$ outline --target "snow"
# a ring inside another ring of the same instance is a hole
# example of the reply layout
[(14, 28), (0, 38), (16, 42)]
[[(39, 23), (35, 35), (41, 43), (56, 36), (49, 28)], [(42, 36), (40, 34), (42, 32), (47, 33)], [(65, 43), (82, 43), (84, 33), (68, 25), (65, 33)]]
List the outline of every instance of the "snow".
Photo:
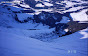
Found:
[(45, 0), (43, 1), (48, 1), (49, 2), (51, 0)]
[(35, 0), (36, 2), (41, 1), (45, 1), (49, 2), (51, 0)]
[[(39, 27), (38, 25), (38, 29), (39, 30), (33, 30), (20, 28), (13, 28), (9, 29), (11, 28), (0, 27), (0, 32), (6, 32), (6, 33), (10, 32), (12, 34), (18, 35), (21, 36), (19, 35), (29, 38), (34, 37), (32, 38), (38, 38), (38, 35), (40, 36), (41, 35), (47, 33), (52, 33), (53, 30), (54, 32), (54, 28), (50, 29), (39, 29), (40, 28), (42, 28), (41, 24)], [(37, 36), (37, 37), (36, 37), (36, 36)]]
[(56, 2), (54, 3), (59, 4), (60, 4), (62, 3)]
[[(35, 39), (32, 39), (32, 38), (26, 38), (22, 36), (16, 35), (11, 33), (7, 33), (5, 34), (5, 32), (0, 32), (1, 35), (1, 37), (0, 37), (0, 56), (7, 56), (8, 54), (9, 56), (42, 56), (42, 55), (45, 55), (45, 56), (54, 56), (53, 52), (54, 52), (52, 48), (50, 48), (45, 45), (44, 42), (41, 42), (41, 41)], [(4, 34), (6, 35), (4, 36)], [(5, 37), (6, 36), (6, 37)], [(48, 50), (47, 50), (48, 49)]]
[(54, 9), (47, 8), (49, 9), (35, 9), (36, 12), (42, 12), (43, 11), (50, 12)]
[(1, 8), (4, 7), (0, 5), (0, 13), (4, 13), (4, 10), (7, 14), (8, 12), (9, 11), (5, 8)]
[[(60, 50), (60, 49), (63, 50), (63, 51), (60, 52), (60, 54), (66, 54), (61, 56), (87, 56), (87, 52), (88, 52), (87, 49), (88, 46), (87, 46), (87, 40), (88, 40), (88, 38), (85, 38), (85, 39), (79, 39), (82, 38), (84, 36), (84, 34), (80, 34), (80, 31), (79, 32), (73, 33), (73, 34), (65, 36), (61, 38), (55, 39), (54, 40), (51, 40), (52, 44), (54, 44), (53, 47)], [(86, 32), (87, 30), (85, 31)], [(66, 51), (64, 52), (64, 51)], [(66, 52), (68, 52), (66, 53)], [(85, 30), (85, 29), (84, 29)], [(57, 45), (57, 46), (56, 45)], [(70, 51), (70, 52), (69, 52)], [(68, 53), (68, 54), (67, 54)]]
[[(83, 3), (88, 3), (84, 1), (76, 0), (75, 1), (79, 2), (79, 3), (71, 2), (72, 0), (71, 1), (67, 1), (66, 0), (61, 2), (61, 3), (56, 2), (56, 4), (62, 4), (62, 3), (66, 3), (66, 7), (73, 7), (73, 5), (79, 4), (79, 5)], [(74, 0), (73, 1), (74, 1)]]
[(34, 0), (37, 2), (38, 1), (42, 1), (40, 0)]
[[(88, 2), (84, 1), (76, 0), (75, 1), (79, 2), (80, 3), (71, 2), (73, 1), (75, 0), (73, 0), (67, 1), (66, 0), (61, 2), (56, 2), (56, 4), (60, 5), (58, 4), (63, 5), (64, 5), (63, 3), (67, 4), (64, 6), (66, 7), (61, 7), (64, 8), (60, 10), (65, 10), (61, 12), (67, 13), (65, 12), (70, 12), (79, 10), (85, 8), (87, 6), (82, 6), (74, 7), (74, 5), (78, 5), (87, 4)], [(65, 9), (67, 8), (69, 8), (69, 9)], [(68, 7), (73, 7), (71, 8)]]
[(65, 13), (68, 12), (76, 11), (81, 9), (85, 7), (78, 6), (80, 7), (73, 7), (67, 10), (62, 11)]
[(88, 23), (88, 22), (82, 21), (78, 22), (81, 23)]
[(83, 39), (88, 38), (88, 28), (84, 30), (79, 31), (81, 32), (79, 33), (83, 35), (84, 36), (79, 39)]
[[(21, 23), (17, 22), (14, 18), (14, 13), (12, 13), (12, 12), (7, 10), (8, 7), (6, 7), (0, 6), (0, 56), (87, 56), (87, 52), (88, 52), (87, 48), (88, 46), (87, 47), (88, 35), (88, 28), (81, 30), (72, 34), (61, 37), (60, 37), (55, 34), (54, 35), (52, 34), (55, 29), (56, 28), (50, 28), (49, 30), (49, 26), (45, 25), (44, 27), (43, 24), (39, 23), (35, 23), (30, 20), (29, 22), (25, 23)], [(86, 14), (85, 13), (85, 11), (82, 11), (78, 13), (71, 13), (72, 18), (79, 21), (87, 21), (87, 17), (88, 18)], [(27, 18), (28, 17), (32, 17), (32, 14), (22, 13), (17, 13), (19, 20), (23, 20)], [(69, 22), (69, 18), (65, 16), (61, 17), (64, 18), (58, 23), (65, 23)], [(14, 10), (19, 11), (20, 11), (21, 8), (10, 7), (12, 11)], [(36, 10), (36, 14), (37, 14), (41, 13), (37, 11), (44, 11), (42, 10), (48, 11), (52, 11), (48, 9), (43, 9), (41, 10)], [(47, 41), (43, 42), (45, 41), (40, 41), (40, 39), (44, 39)], [(66, 33), (68, 30), (69, 29), (65, 29)], [(31, 29), (38, 29), (36, 30), (29, 30)], [(83, 19), (84, 17), (85, 16), (85, 19)], [(9, 26), (11, 27), (8, 27)], [(50, 40), (47, 40), (48, 39)]]
[(26, 8), (30, 8), (30, 6), (26, 4), (21, 4), (19, 5)]
[[(7, 27), (10, 26), (15, 28), (21, 28), (21, 29), (44, 29), (45, 28), (45, 29), (48, 29), (49, 28), (49, 26), (44, 26), (41, 23), (39, 24), (38, 23), (35, 24), (35, 23), (33, 23), (32, 21), (29, 21), (28, 23), (17, 23), (16, 20), (15, 21), (13, 16), (14, 14), (11, 15), (11, 14), (2, 13), (2, 14), (0, 14), (1, 19), (0, 19), (0, 26), (4, 26), (4, 27)], [(24, 20), (24, 19), (27, 19), (27, 17), (25, 16), (32, 17), (32, 15), (30, 16), (30, 14), (19, 14), (19, 16), (18, 16), (19, 20)], [(23, 15), (24, 15), (24, 16)], [(4, 16), (4, 17), (3, 17)], [(22, 18), (23, 17), (23, 18)]]
[(88, 15), (86, 13), (87, 10), (82, 10), (81, 12), (76, 13), (72, 13), (70, 14), (72, 17), (74, 22), (75, 21), (88, 21)]
[(44, 4), (43, 6), (40, 2), (39, 4), (36, 4), (35, 7), (44, 7)]
[(12, 6), (14, 7), (8, 7), (11, 8), (12, 11), (16, 11), (25, 10), (22, 8), (20, 8), (16, 6)]
[(21, 21), (27, 19), (29, 16), (29, 18), (33, 18), (33, 15), (25, 13), (17, 13), (18, 19)]
[(63, 16), (61, 21), (58, 23), (68, 23), (70, 21), (68, 17), (64, 16)]
[[(22, 23), (16, 22), (15, 18), (14, 17), (14, 13), (12, 13), (12, 12), (7, 10), (7, 8), (2, 8), (2, 6), (0, 6), (0, 19), (1, 17), (0, 22), (0, 26), (6, 27), (10, 26), (14, 28), (28, 29), (48, 29), (50, 27), (48, 26), (43, 26), (43, 24), (39, 23), (41, 24), (35, 23), (32, 22), (34, 21), (29, 21), (26, 23)], [(33, 17), (33, 14), (28, 14), (30, 13), (26, 14), (28, 13), (17, 13), (18, 19), (21, 21), (27, 19), (27, 17)], [(14, 7), (14, 9), (15, 9), (15, 8)], [(3, 18), (3, 16), (4, 16), (4, 17)]]
[(45, 6), (49, 6), (49, 7), (54, 5), (52, 4), (47, 2), (43, 2)]
[(74, 3), (67, 1), (66, 2), (66, 7), (70, 7), (74, 5)]
[(70, 30), (68, 29), (64, 29), (65, 32), (68, 32)]
[[(6, 28), (0, 27), (0, 56), (8, 56), (6, 55), (11, 56), (62, 56), (60, 55), (67, 56), (82, 56), (80, 55), (84, 56), (88, 55), (86, 54), (87, 52), (87, 39), (79, 39), (85, 35), (80, 34), (80, 31), (67, 36), (62, 37), (57, 39), (53, 39), (49, 42), (44, 42), (37, 40), (39, 39), (30, 38), (30, 35), (31, 34), (35, 33), (36, 34), (36, 32), (31, 33), (33, 32), (31, 31), (19, 29), (13, 28), (15, 29), (11, 28)], [(27, 34), (28, 32), (28, 35), (29, 37), (28, 37), (24, 34), (21, 33), (23, 32)], [(86, 33), (87, 30), (84, 29)], [(34, 36), (37, 37), (36, 35)], [(72, 54), (71, 52), (72, 50)], [(16, 33), (17, 32), (19, 33)]]
[(36, 15), (40, 14), (42, 12), (35, 12)]
[(60, 23), (58, 22), (54, 23), (56, 24)]

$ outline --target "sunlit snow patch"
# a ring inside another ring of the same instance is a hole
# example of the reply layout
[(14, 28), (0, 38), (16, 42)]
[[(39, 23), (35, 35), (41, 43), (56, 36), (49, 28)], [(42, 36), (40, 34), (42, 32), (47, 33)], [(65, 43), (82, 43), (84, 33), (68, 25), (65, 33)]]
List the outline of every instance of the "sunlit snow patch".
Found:
[(36, 0), (34, 1), (38, 1), (40, 0)]
[(44, 4), (43, 6), (40, 2), (39, 4), (36, 4), (35, 7), (44, 7)]
[(70, 31), (68, 29), (64, 29), (65, 33), (66, 32)]
[(50, 1), (48, 0), (43, 0), (48, 2)]
[(36, 12), (42, 12), (43, 11), (50, 12), (54, 9), (47, 8), (49, 9), (35, 9)]
[(44, 2), (44, 5), (49, 6), (49, 7), (54, 5), (50, 3)]
[(73, 19), (73, 21), (88, 21), (88, 15), (86, 13), (87, 10), (83, 10), (83, 11), (76, 13), (71, 13), (71, 15)]
[(81, 30), (80, 33), (81, 34), (84, 36), (79, 39), (83, 39), (88, 38), (88, 27), (87, 29)]

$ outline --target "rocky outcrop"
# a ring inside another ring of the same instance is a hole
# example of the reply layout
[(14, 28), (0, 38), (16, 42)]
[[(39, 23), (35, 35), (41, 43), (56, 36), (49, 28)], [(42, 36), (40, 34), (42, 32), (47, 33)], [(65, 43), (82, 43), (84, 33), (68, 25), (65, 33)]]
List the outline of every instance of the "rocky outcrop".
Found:
[(34, 15), (34, 19), (36, 23), (40, 23), (48, 25), (51, 27), (55, 27), (55, 23), (58, 22), (60, 22), (62, 18), (63, 15), (59, 13), (54, 13), (44, 12), (43, 10), (43, 12), (37, 15)]

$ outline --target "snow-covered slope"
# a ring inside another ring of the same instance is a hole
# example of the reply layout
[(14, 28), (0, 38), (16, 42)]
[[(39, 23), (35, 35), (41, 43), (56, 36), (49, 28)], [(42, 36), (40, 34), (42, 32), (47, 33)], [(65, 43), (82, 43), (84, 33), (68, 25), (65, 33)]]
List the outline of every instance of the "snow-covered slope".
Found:
[[(15, 13), (12, 12), (15, 9), (16, 10), (16, 8), (13, 7), (11, 7), (11, 9), (10, 10), (8, 10), (9, 7), (7, 6), (5, 7), (4, 6), (0, 6), (0, 26), (4, 26), (4, 27), (12, 27), (12, 28), (22, 28), (22, 29), (45, 29), (45, 28), (48, 29), (49, 28), (48, 26), (43, 26), (43, 24), (40, 23), (41, 24), (37, 23), (36, 24), (34, 23), (30, 20), (27, 23), (20, 23), (16, 21), (15, 17), (16, 18)], [(33, 15), (32, 14), (28, 14), (28, 13), (17, 13), (19, 21), (23, 21), (23, 20), (26, 20), (29, 17), (30, 18), (31, 17), (32, 19)], [(19, 8), (19, 9), (21, 9)], [(4, 7), (4, 8), (3, 7)], [(13, 9), (12, 8), (13, 8)], [(18, 11), (18, 10), (17, 10)]]
[(80, 12), (76, 13), (71, 13), (71, 15), (74, 21), (88, 21), (88, 15), (86, 13), (88, 10), (87, 9)]
[[(62, 1), (58, 0), (9, 0), (0, 0), (1, 3), (0, 4), (0, 56), (87, 56), (87, 52), (88, 52), (87, 48), (88, 34), (88, 9), (88, 1), (74, 0), (66, 0)], [(8, 1), (12, 3), (5, 2), (7, 3), (2, 3), (1, 1)]]
[[(87, 56), (87, 51), (88, 53), (87, 46), (88, 48), (87, 43), (87, 41), (88, 39), (85, 38), (88, 38), (87, 36), (86, 36), (88, 33), (87, 31), (88, 29), (77, 32), (73, 34), (60, 38), (52, 40), (48, 42), (43, 42), (36, 39), (30, 38), (30, 36), (31, 34), (27, 34), (29, 35), (29, 37), (27, 37), (24, 35), (28, 33), (30, 32), (29, 30), (25, 31), (21, 29), (22, 30), (15, 29), (9, 28), (11, 29), (0, 27), (0, 56)], [(85, 33), (87, 34), (81, 34), (82, 32)], [(24, 33), (25, 34), (21, 34), (23, 31)], [(34, 32), (35, 34), (37, 33), (35, 32)], [(19, 33), (14, 33), (17, 32)], [(37, 37), (39, 36), (34, 36)], [(20, 32), (20, 35), (19, 34)]]

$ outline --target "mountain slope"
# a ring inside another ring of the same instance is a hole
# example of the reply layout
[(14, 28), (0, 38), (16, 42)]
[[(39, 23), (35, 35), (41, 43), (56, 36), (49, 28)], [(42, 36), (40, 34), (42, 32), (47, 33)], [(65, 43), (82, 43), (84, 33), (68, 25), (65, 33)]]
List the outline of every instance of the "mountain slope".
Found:
[(88, 52), (87, 48), (88, 34), (88, 19), (87, 21), (88, 15), (88, 3), (87, 3), (88, 1), (78, 0), (16, 0), (10, 1), (12, 3), (5, 2), (7, 3), (2, 3), (1, 1), (8, 1), (10, 0), (1, 0), (0, 6), (0, 56), (87, 56), (87, 52)]
[[(8, 31), (8, 28), (1, 28), (0, 26), (0, 56), (8, 56), (6, 55), (13, 56), (42, 56), (40, 55), (45, 56), (62, 56), (60, 55), (65, 56), (75, 56), (73, 55), (78, 56), (87, 56), (87, 51), (88, 53), (87, 46), (88, 48), (87, 43), (87, 41), (88, 39), (85, 38), (88, 38), (87, 35), (88, 33), (87, 31), (88, 29), (83, 30), (67, 36), (61, 38), (53, 39), (48, 42), (44, 42), (40, 41), (37, 39), (32, 38), (28, 37), (25, 36), (25, 34), (29, 33), (26, 31), (24, 35), (22, 34), (18, 35), (18, 34), (14, 32), (20, 31), (18, 32), (21, 33), (20, 30), (14, 29), (9, 29)], [(30, 35), (32, 34), (28, 34), (28, 36)], [(85, 33), (87, 34), (82, 34)], [(34, 36), (37, 37), (39, 36)], [(21, 31), (23, 31), (22, 29)]]

